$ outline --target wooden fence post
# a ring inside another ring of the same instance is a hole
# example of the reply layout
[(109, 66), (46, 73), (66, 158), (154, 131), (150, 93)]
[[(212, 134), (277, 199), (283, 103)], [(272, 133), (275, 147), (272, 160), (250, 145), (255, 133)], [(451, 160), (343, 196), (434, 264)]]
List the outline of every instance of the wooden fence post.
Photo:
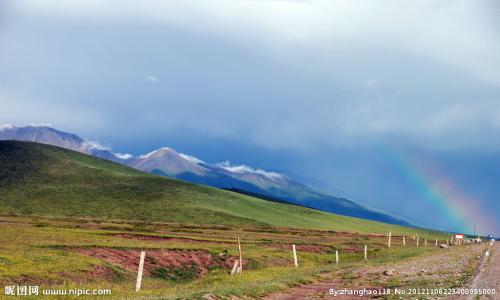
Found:
[(424, 246), (427, 247), (427, 238), (425, 238), (424, 242)]
[(405, 236), (403, 234), (403, 246), (406, 246)]
[(339, 254), (337, 249), (336, 251), (336, 264), (340, 263), (339, 262)]
[(238, 260), (235, 260), (235, 262), (231, 271), (231, 275), (237, 274), (236, 273), (238, 270)]
[(367, 245), (365, 245), (364, 250), (364, 260), (367, 260)]
[(242, 273), (243, 269), (242, 259), (242, 255), (240, 239), (238, 236), (238, 246), (239, 258), (239, 262), (238, 273)]
[(391, 238), (392, 234), (393, 233), (389, 232), (388, 239), (388, 246), (390, 249), (391, 245)]
[(141, 288), (142, 279), (144, 263), (145, 255), (145, 251), (141, 251), (140, 255), (140, 259), (139, 263), (137, 279), (136, 284), (136, 292), (139, 292)]
[(419, 244), (419, 238), (421, 237), (417, 236), (417, 241), (416, 245), (418, 248)]
[(298, 267), (298, 262), (297, 257), (295, 244), (294, 243), (292, 247), (293, 251), (294, 263), (295, 267)]
[(438, 247), (438, 240), (436, 238), (435, 243), (435, 247)]

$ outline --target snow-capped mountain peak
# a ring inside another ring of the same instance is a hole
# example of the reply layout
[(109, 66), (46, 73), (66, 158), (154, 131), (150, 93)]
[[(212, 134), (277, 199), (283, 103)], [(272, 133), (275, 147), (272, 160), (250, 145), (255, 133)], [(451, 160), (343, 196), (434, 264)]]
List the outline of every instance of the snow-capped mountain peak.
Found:
[(179, 153), (175, 150), (169, 147), (163, 147), (148, 153), (137, 157), (131, 164), (132, 167), (143, 170), (148, 172), (155, 173), (162, 175), (175, 176), (179, 174), (188, 173), (199, 175), (204, 175), (208, 170), (199, 164), (203, 162), (202, 161), (194, 157), (185, 154)]

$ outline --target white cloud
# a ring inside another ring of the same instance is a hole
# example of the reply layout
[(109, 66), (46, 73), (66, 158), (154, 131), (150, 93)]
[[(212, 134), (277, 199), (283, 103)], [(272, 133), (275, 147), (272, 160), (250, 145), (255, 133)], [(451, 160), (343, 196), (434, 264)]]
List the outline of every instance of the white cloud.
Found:
[(365, 81), (365, 85), (367, 88), (371, 88), (376, 87), (379, 83), (379, 81), (375, 79), (370, 79)]
[(204, 161), (199, 159), (198, 158), (187, 154), (181, 153), (179, 153), (180, 156), (186, 160), (187, 160), (193, 163), (198, 164), (204, 163)]
[[(161, 82), (152, 94), (133, 84), (120, 86), (120, 92), (111, 89), (98, 99), (79, 99), (83, 103), (95, 103), (103, 113), (102, 122), (109, 122), (108, 129), (117, 125), (128, 126), (131, 116), (143, 127), (158, 131), (186, 127), (202, 134), (232, 139), (241, 138), (264, 147), (301, 149), (348, 140), (361, 141), (376, 135), (400, 136), (433, 139), (440, 134), (441, 140), (421, 143), (427, 147), (457, 139), (478, 145), (477, 136), (493, 135), (498, 128), (498, 118), (490, 117), (500, 106), (490, 98), (498, 98), (500, 82), (500, 45), (498, 21), (491, 16), (492, 1), (423, 0), (408, 2), (393, 0), (354, 1), (344, 0), (276, 1), (231, 0), (153, 1), (112, 0), (102, 1), (12, 0), (12, 20), (24, 20), (26, 16), (51, 25), (96, 23), (106, 33), (120, 33), (131, 25), (154, 31), (151, 36), (165, 36), (165, 42), (157, 43), (147, 39), (135, 50), (152, 56), (137, 56), (132, 68), (123, 63), (136, 54), (124, 55), (112, 63), (107, 51), (101, 58), (107, 69), (113, 70), (123, 65), (123, 78), (132, 77), (135, 84), (138, 67), (145, 76), (142, 80), (153, 83)], [(71, 114), (32, 118), (19, 109), (18, 115), (4, 120), (18, 123), (51, 121), (59, 127)], [(208, 60), (191, 49), (194, 44), (224, 55)], [(109, 51), (122, 51), (124, 41), (108, 39)], [(22, 37), (15, 29), (4, 45), (17, 45)], [(454, 109), (456, 102), (468, 101), (481, 109)], [(78, 38), (84, 42), (104, 39), (97, 32), (89, 38), (83, 30)], [(92, 117), (82, 116), (73, 121), (97, 127)], [(140, 101), (124, 99), (120, 96), (136, 94), (149, 95)], [(19, 63), (3, 69), (16, 69), (20, 74), (37, 64), (21, 67)], [(80, 82), (60, 82), (61, 86), (80, 86)], [(27, 52), (24, 56), (38, 62), (36, 53)], [(460, 130), (471, 132), (474, 127), (474, 133), (467, 137), (457, 134)], [(71, 93), (86, 95), (87, 91), (69, 89)], [(65, 98), (62, 106), (70, 106), (75, 102)], [(58, 64), (73, 66), (71, 58)], [(106, 73), (98, 82), (111, 81)], [(49, 35), (56, 40), (61, 39), (57, 32)], [(57, 53), (46, 44), (46, 53)], [(56, 75), (55, 84), (66, 79)], [(114, 111), (119, 104), (122, 112), (118, 115)], [(84, 111), (95, 106), (80, 105)], [(157, 70), (151, 66), (152, 61), (160, 66)], [(181, 40), (173, 33), (183, 32)], [(197, 89), (185, 88), (196, 83)], [(173, 62), (180, 62), (173, 68), (169, 68)], [(38, 112), (45, 107), (39, 103)], [(14, 47), (9, 53), (18, 53)], [(73, 129), (76, 125), (62, 126)], [(43, 31), (36, 36), (45, 36)]]
[(103, 145), (97, 141), (95, 141), (85, 140), (85, 144), (86, 142), (90, 147), (95, 149), (102, 150), (111, 151), (111, 148), (112, 147)]
[(159, 79), (155, 76), (147, 76), (146, 79), (150, 82), (154, 83), (158, 83), (159, 81)]
[(16, 126), (9, 124), (4, 124), (0, 125), (0, 131), (13, 129)]
[(343, 51), (342, 46), (355, 44), (361, 47), (383, 47), (392, 51), (402, 51), (411, 55), (424, 56), (468, 71), (483, 79), (500, 85), (500, 42), (497, 38), (494, 16), (487, 13), (498, 4), (487, 1), (426, 0), (409, 2), (394, 0), (352, 1), (344, 0), (286, 1), (222, 0), (215, 1), (197, 0), (190, 1), (176, 0), (170, 1), (146, 0), (141, 2), (118, 0), (99, 1), (77, 0), (48, 0), (43, 2), (36, 0), (23, 0), (14, 2), (18, 9), (36, 14), (42, 13), (65, 18), (91, 18), (112, 22), (152, 22), (179, 27), (200, 33), (214, 35), (233, 40), (269, 53), (277, 59), (290, 61), (297, 57), (297, 49), (318, 52)]
[(121, 159), (125, 160), (129, 159), (133, 157), (134, 156), (128, 153), (114, 153), (114, 155)]
[(232, 165), (229, 161), (225, 161), (217, 164), (215, 165), (230, 172), (237, 173), (250, 173), (262, 175), (272, 180), (283, 180), (288, 179), (286, 175), (275, 172), (271, 172), (260, 169), (255, 169), (251, 167), (244, 165)]
[(8, 87), (0, 86), (0, 120), (14, 124), (30, 124), (33, 126), (49, 126), (59, 128), (64, 128), (73, 132), (94, 131), (101, 127), (103, 123), (99, 113), (98, 113), (87, 105), (75, 102), (69, 100), (58, 102), (47, 101), (43, 96), (36, 96)]

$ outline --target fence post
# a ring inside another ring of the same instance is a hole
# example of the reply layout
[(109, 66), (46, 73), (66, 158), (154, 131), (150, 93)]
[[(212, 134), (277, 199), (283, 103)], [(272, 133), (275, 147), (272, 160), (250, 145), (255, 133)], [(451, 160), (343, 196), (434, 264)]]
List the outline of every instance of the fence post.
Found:
[(435, 247), (439, 246), (438, 245), (438, 240), (436, 238), (435, 243)]
[(421, 237), (417, 236), (417, 241), (416, 245), (418, 248), (419, 244), (419, 238)]
[(240, 239), (239, 236), (237, 240), (238, 242), (238, 246), (239, 258), (239, 262), (238, 273), (242, 273), (243, 269), (242, 260), (242, 255)]
[(427, 238), (425, 238), (424, 242), (424, 246), (427, 247)]
[(339, 262), (339, 254), (337, 249), (336, 251), (336, 264), (340, 263)]
[(141, 288), (142, 279), (144, 263), (145, 255), (145, 251), (141, 251), (140, 256), (140, 258), (138, 272), (136, 284), (136, 292), (139, 292)]
[(367, 260), (367, 245), (365, 245), (364, 250), (364, 260)]
[(391, 245), (391, 238), (392, 234), (393, 233), (389, 232), (388, 239), (388, 246), (390, 249)]
[(231, 275), (233, 275), (237, 272), (238, 268), (238, 260), (235, 260), (235, 262), (231, 271)]
[(406, 246), (405, 236), (403, 234), (403, 246)]
[(297, 257), (295, 244), (294, 243), (292, 247), (293, 251), (294, 263), (295, 267), (298, 267), (298, 262)]

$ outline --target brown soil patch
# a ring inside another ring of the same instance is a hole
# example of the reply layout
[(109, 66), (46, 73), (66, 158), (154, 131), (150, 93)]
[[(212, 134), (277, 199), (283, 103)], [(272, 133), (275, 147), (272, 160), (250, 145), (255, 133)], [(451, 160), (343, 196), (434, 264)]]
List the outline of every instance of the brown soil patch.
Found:
[(115, 271), (111, 269), (104, 266), (99, 265), (95, 265), (88, 273), (87, 271), (81, 280), (81, 281), (85, 282), (89, 281), (94, 280), (97, 278), (101, 279), (105, 279), (109, 281), (113, 281), (117, 279), (118, 277)]
[(356, 253), (363, 252), (363, 249), (361, 248), (349, 247), (345, 247), (347, 248), (343, 248), (338, 251), (345, 253), (347, 252), (348, 253)]
[[(113, 235), (121, 238), (161, 242), (162, 241), (175, 241), (185, 243), (195, 243), (212, 244), (225, 245), (223, 244), (231, 245), (235, 245), (235, 243), (203, 240), (199, 240), (187, 238), (173, 237), (160, 236), (148, 235), (130, 234), (126, 233), (121, 233), (119, 234), (113, 234)], [(296, 250), (302, 252), (324, 254), (332, 249), (328, 246), (321, 245), (315, 244), (300, 244), (296, 246)], [(282, 250), (287, 251), (292, 249), (292, 244), (282, 243), (265, 243), (266, 246), (269, 247)]]
[(188, 238), (176, 237), (157, 236), (151, 235), (146, 235), (132, 234), (122, 233), (120, 234), (113, 234), (113, 236), (116, 236), (121, 238), (130, 239), (142, 240), (149, 241), (159, 241), (157, 242), (166, 241), (170, 241), (186, 243), (192, 243), (215, 244), (235, 244), (233, 243), (204, 240), (200, 240)]
[[(152, 270), (160, 268), (181, 268), (196, 265), (200, 276), (207, 273), (209, 269), (219, 267), (229, 269), (231, 268), (236, 258), (230, 256), (225, 254), (213, 255), (207, 251), (201, 250), (146, 250), (146, 256), (144, 266), (144, 275), (150, 275)], [(78, 253), (101, 259), (111, 264), (119, 266), (126, 270), (133, 272), (137, 272), (139, 263), (140, 251), (123, 249), (101, 248), (83, 248), (76, 250)], [(95, 272), (99, 276), (99, 269)]]

